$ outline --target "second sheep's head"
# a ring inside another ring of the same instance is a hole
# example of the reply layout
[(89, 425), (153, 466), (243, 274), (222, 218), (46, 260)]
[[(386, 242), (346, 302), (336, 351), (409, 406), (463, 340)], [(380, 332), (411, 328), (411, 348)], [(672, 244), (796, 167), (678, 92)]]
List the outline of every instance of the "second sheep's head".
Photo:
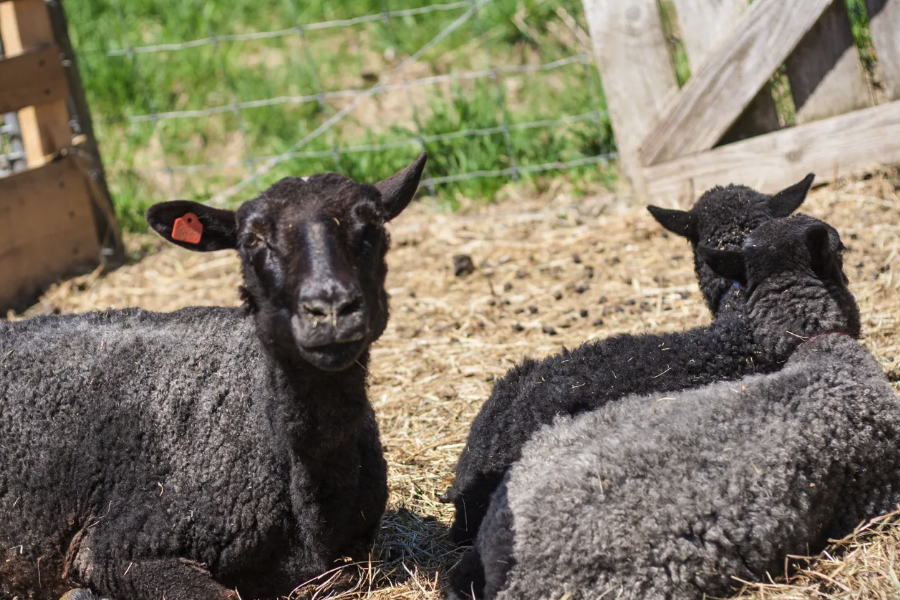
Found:
[(814, 175), (810, 174), (802, 180), (772, 195), (762, 193), (742, 185), (717, 186), (705, 192), (689, 211), (648, 206), (648, 211), (666, 229), (689, 240), (694, 251), (694, 262), (700, 288), (707, 305), (715, 315), (720, 308), (721, 300), (732, 284), (711, 271), (697, 253), (698, 246), (705, 246), (724, 250), (739, 250), (749, 234), (765, 221), (775, 218), (786, 217), (798, 209), (805, 199), (814, 179)]
[(789, 217), (768, 220), (753, 231), (738, 250), (721, 250), (700, 245), (697, 250), (698, 257), (711, 272), (726, 281), (737, 281), (747, 292), (746, 311), (758, 345), (763, 353), (778, 360), (785, 360), (799, 343), (816, 336), (831, 333), (842, 333), (857, 339), (862, 334), (858, 306), (848, 286), (848, 279), (843, 271), (844, 246), (837, 231), (825, 222), (802, 214)]
[(244, 203), (235, 211), (215, 208), (191, 201), (164, 202), (151, 206), (146, 216), (151, 228), (172, 243), (194, 251), (238, 250), (242, 265), (244, 298), (256, 318), (259, 339), (275, 354), (328, 371), (342, 370), (354, 364), (383, 332), (388, 320), (388, 300), (384, 286), (387, 269), (385, 257), (390, 241), (384, 225), (406, 208), (416, 191), (428, 156), (424, 153), (406, 169), (374, 185), (361, 184), (341, 175), (326, 173), (304, 178), (290, 177), (282, 179), (255, 198)]

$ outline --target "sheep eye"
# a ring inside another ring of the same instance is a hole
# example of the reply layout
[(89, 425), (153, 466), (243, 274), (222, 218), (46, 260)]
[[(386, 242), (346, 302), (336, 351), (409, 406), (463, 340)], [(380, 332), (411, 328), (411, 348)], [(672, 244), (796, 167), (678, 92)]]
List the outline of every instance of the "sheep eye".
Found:
[(247, 248), (255, 248), (264, 244), (265, 240), (260, 235), (253, 233), (247, 235), (243, 245)]
[(373, 223), (369, 223), (364, 229), (360, 238), (359, 247), (360, 254), (370, 251), (377, 242), (380, 231), (380, 227)]

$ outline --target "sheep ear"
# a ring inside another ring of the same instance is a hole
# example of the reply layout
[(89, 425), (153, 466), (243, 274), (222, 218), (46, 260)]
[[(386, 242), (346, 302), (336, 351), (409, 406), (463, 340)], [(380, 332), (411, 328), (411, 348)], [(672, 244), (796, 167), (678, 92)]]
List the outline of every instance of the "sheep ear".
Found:
[(770, 198), (769, 203), (770, 214), (774, 217), (786, 217), (793, 213), (804, 201), (815, 177), (814, 173), (810, 173), (801, 181), (779, 192)]
[(742, 285), (747, 285), (746, 265), (742, 253), (738, 251), (728, 251), (699, 246), (697, 249), (699, 256), (704, 263), (717, 275), (728, 280), (735, 281)]
[(416, 193), (427, 159), (427, 152), (422, 152), (418, 158), (407, 168), (388, 178), (374, 185), (381, 193), (383, 203), (388, 215), (387, 221), (393, 219), (405, 209)]
[(699, 237), (697, 229), (696, 217), (691, 212), (674, 209), (667, 209), (651, 205), (647, 208), (651, 214), (664, 228), (673, 233), (687, 238), (693, 242), (697, 241)]
[(160, 203), (153, 205), (147, 210), (146, 219), (151, 228), (169, 242), (191, 250), (202, 252), (236, 248), (236, 212), (229, 210), (212, 208), (196, 202), (179, 200)]
[(812, 269), (818, 274), (822, 275), (826, 275), (830, 274), (833, 261), (832, 256), (829, 233), (826, 227), (822, 225), (814, 225), (807, 230), (805, 234), (805, 240), (810, 256)]

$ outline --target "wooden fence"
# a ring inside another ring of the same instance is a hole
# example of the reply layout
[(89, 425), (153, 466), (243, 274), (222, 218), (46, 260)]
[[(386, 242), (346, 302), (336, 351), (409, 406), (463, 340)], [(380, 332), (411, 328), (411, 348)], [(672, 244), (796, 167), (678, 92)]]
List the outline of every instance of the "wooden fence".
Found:
[[(5, 56), (0, 61), (0, 114), (17, 111), (29, 170), (0, 179), (0, 311), (26, 304), (45, 286), (61, 276), (93, 268), (102, 261), (121, 259), (122, 247), (112, 207), (109, 199), (74, 56), (67, 36), (64, 15), (58, 2), (39, 0), (0, 0), (0, 36)], [(75, 140), (70, 122), (70, 103), (82, 133)]]
[[(768, 191), (777, 190), (813, 171), (819, 181), (831, 180), (857, 170), (900, 162), (900, 0), (866, 0), (882, 89), (874, 90), (861, 64), (844, 0), (701, 0), (672, 0), (692, 75), (680, 90), (667, 46), (658, 0), (584, 0), (597, 63), (600, 69), (622, 167), (640, 197), (658, 200), (689, 200), (716, 184), (743, 183)], [(796, 111), (796, 126), (780, 129), (769, 81), (777, 69), (784, 65)]]

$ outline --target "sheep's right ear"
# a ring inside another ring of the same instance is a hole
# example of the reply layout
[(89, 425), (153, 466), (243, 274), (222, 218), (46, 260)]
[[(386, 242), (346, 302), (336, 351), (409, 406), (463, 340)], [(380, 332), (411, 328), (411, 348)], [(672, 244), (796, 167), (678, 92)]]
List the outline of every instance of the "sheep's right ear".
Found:
[(729, 280), (735, 281), (744, 286), (747, 284), (746, 264), (742, 253), (738, 251), (729, 251), (710, 248), (703, 246), (699, 246), (697, 250), (700, 258), (716, 275)]
[(786, 217), (793, 213), (804, 201), (815, 177), (814, 173), (810, 173), (801, 181), (777, 193), (769, 199), (769, 205), (770, 214), (774, 217)]
[(196, 202), (179, 200), (155, 204), (147, 210), (146, 219), (152, 229), (167, 240), (172, 243), (191, 250), (202, 252), (236, 248), (236, 215), (234, 211), (209, 207)]
[(805, 240), (810, 256), (812, 269), (821, 276), (826, 276), (831, 275), (834, 259), (831, 247), (829, 233), (824, 225), (815, 225), (807, 230), (805, 236)]
[(699, 235), (697, 229), (696, 217), (688, 211), (673, 209), (667, 209), (651, 205), (647, 208), (651, 214), (664, 228), (673, 233), (687, 238), (693, 242), (698, 241)]

